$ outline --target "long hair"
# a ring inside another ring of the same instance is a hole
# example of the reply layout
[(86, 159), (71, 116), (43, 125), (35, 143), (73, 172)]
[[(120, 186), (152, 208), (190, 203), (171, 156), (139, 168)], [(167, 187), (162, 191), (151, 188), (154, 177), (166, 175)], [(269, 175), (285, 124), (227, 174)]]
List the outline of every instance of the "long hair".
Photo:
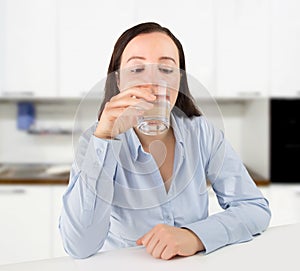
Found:
[(152, 22), (147, 22), (136, 25), (131, 28), (127, 30), (120, 36), (115, 45), (111, 58), (107, 73), (108, 76), (105, 83), (105, 89), (104, 98), (100, 107), (99, 111), (98, 120), (99, 120), (104, 109), (105, 105), (113, 96), (117, 95), (120, 91), (118, 85), (116, 76), (109, 75), (120, 69), (121, 58), (124, 50), (127, 45), (132, 39), (141, 34), (144, 34), (157, 32), (164, 33), (170, 37), (173, 41), (178, 49), (179, 57), (179, 64), (180, 70), (184, 71), (181, 76), (178, 96), (173, 110), (175, 109), (177, 113), (181, 111), (186, 116), (190, 118), (194, 116), (199, 116), (202, 114), (196, 106), (193, 98), (190, 92), (188, 85), (186, 73), (185, 60), (184, 52), (181, 44), (179, 40), (173, 35), (169, 29), (163, 27), (156, 23)]

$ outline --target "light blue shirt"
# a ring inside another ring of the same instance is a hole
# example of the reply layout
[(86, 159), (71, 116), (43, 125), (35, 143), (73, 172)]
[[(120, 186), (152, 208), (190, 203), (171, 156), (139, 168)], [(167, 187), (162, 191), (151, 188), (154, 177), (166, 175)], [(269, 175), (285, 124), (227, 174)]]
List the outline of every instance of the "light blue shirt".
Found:
[[(248, 241), (268, 227), (271, 215), (268, 203), (249, 175), (241, 160), (224, 137), (223, 133), (212, 125), (204, 116), (189, 118), (180, 117), (172, 113), (171, 122), (176, 140), (172, 183), (167, 193), (157, 165), (152, 155), (144, 151), (138, 138), (133, 129), (119, 135), (116, 140), (107, 140), (98, 138), (93, 135), (97, 124), (94, 125), (81, 136), (74, 162), (72, 166), (69, 185), (63, 197), (63, 206), (59, 225), (64, 247), (68, 254), (77, 258), (87, 257), (99, 251), (136, 245), (135, 241), (158, 224), (167, 224), (172, 226), (188, 228), (196, 234), (205, 246), (206, 254), (226, 245)], [(208, 189), (213, 189), (220, 205), (225, 211), (211, 215), (208, 212), (209, 197)]]

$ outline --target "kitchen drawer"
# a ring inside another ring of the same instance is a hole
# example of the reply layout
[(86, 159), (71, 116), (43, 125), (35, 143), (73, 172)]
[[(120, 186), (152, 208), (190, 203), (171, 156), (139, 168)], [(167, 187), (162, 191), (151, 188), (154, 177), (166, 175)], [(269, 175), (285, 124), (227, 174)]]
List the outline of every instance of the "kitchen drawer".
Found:
[(16, 262), (36, 260), (50, 257), (51, 253), (50, 249), (51, 245), (51, 189), (47, 186), (4, 185), (0, 185), (0, 213), (1, 217), (0, 230), (0, 264), (7, 264)]

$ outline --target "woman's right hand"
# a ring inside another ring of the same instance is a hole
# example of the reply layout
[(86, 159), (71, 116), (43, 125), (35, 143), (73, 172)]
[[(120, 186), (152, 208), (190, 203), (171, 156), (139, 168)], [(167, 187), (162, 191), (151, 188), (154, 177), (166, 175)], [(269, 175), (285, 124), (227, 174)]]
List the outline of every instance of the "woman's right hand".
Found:
[(118, 94), (111, 98), (109, 102), (106, 103), (104, 109), (102, 113), (95, 132), (93, 133), (96, 137), (109, 139), (113, 138), (117, 135), (124, 132), (130, 128), (134, 127), (137, 123), (137, 117), (143, 113), (143, 111), (150, 110), (153, 106), (152, 102), (157, 98), (151, 92), (151, 88), (143, 87), (135, 87), (122, 91)]

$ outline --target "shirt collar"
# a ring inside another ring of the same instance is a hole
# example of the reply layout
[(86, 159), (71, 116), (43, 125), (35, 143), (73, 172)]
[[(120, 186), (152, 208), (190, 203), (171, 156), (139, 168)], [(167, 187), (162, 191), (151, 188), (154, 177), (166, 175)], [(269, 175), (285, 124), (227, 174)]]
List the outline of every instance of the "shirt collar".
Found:
[(173, 129), (176, 141), (177, 142), (183, 145), (184, 143), (182, 132), (180, 128), (179, 127), (179, 118), (176, 114), (172, 113), (171, 112), (170, 119), (171, 125)]
[[(140, 150), (141, 152), (142, 147), (141, 143), (133, 128), (130, 128), (125, 134), (127, 138), (128, 146), (130, 152), (135, 162), (137, 160)], [(179, 117), (175, 115), (175, 114), (171, 112), (170, 117), (170, 122), (173, 129), (177, 144), (178, 143), (179, 143), (183, 146), (184, 143), (182, 134), (180, 129), (178, 125), (178, 119)]]
[(136, 161), (138, 157), (139, 149), (142, 148), (141, 142), (140, 141), (135, 132), (133, 128), (131, 128), (125, 133), (127, 138), (128, 146), (129, 150), (131, 154), (134, 159), (134, 161)]

